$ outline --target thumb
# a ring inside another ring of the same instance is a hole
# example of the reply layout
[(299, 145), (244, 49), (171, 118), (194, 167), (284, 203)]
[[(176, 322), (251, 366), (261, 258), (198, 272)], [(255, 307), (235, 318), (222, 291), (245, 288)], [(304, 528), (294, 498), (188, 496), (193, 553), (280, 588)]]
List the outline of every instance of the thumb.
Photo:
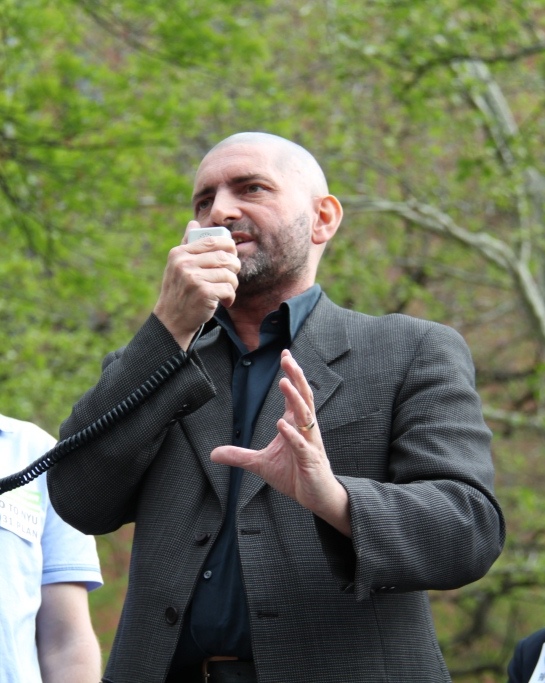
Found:
[(194, 220), (190, 220), (187, 226), (181, 243), (183, 244), (187, 244), (189, 231), (196, 229), (201, 227), (201, 226), (198, 221)]
[(211, 461), (221, 464), (246, 468), (250, 468), (255, 461), (257, 452), (253, 450), (229, 445), (216, 447), (210, 454)]

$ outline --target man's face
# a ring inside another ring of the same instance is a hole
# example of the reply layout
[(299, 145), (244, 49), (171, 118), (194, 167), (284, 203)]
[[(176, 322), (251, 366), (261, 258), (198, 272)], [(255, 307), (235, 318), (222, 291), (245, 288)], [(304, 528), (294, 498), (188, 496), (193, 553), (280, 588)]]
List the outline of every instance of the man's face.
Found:
[(278, 150), (273, 146), (250, 144), (230, 144), (215, 150), (205, 157), (196, 175), (193, 200), (194, 216), (203, 227), (223, 225), (229, 229), (237, 245), (238, 256), (241, 262), (238, 293), (257, 294), (277, 285), (281, 281), (283, 285), (304, 281), (308, 272), (311, 226), (313, 218), (312, 198), (303, 174), (298, 171), (298, 166), (291, 163), (278, 163)]

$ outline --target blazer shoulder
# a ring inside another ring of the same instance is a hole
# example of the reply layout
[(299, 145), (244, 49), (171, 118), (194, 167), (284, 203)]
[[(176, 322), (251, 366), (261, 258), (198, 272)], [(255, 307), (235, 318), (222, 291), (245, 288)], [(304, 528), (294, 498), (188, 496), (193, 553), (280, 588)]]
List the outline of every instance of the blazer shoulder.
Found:
[(310, 321), (322, 328), (326, 325), (331, 329), (337, 329), (341, 326), (346, 329), (348, 337), (352, 341), (359, 338), (382, 340), (384, 345), (387, 341), (395, 346), (399, 345), (412, 347), (428, 334), (442, 338), (461, 341), (465, 345), (465, 341), (460, 333), (452, 327), (439, 322), (424, 319), (403, 314), (395, 313), (375, 316), (339, 306), (331, 300), (323, 293), (315, 309), (315, 314)]

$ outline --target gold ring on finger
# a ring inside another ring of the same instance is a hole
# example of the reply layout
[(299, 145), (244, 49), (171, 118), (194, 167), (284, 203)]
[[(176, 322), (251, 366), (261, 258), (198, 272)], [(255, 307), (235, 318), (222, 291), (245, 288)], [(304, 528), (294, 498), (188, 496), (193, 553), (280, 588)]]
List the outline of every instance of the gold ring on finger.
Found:
[(306, 432), (311, 430), (315, 425), (315, 420), (313, 417), (310, 422), (306, 425), (302, 426), (296, 425), (297, 429), (302, 432)]

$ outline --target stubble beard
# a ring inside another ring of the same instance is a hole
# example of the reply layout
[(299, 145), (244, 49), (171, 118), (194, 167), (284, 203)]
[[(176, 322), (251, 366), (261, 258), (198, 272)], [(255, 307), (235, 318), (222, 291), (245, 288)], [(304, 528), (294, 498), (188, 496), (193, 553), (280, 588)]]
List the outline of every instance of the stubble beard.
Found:
[(257, 251), (254, 255), (244, 258), (241, 262), (241, 268), (238, 274), (239, 285), (237, 291), (237, 298), (243, 298), (270, 293), (272, 296), (277, 289), (298, 281), (306, 273), (309, 263), (310, 242), (309, 237), (309, 219), (307, 215), (302, 213), (288, 225), (281, 226), (273, 233), (266, 234), (261, 236), (256, 234), (257, 230), (245, 228), (255, 239), (258, 247)]

